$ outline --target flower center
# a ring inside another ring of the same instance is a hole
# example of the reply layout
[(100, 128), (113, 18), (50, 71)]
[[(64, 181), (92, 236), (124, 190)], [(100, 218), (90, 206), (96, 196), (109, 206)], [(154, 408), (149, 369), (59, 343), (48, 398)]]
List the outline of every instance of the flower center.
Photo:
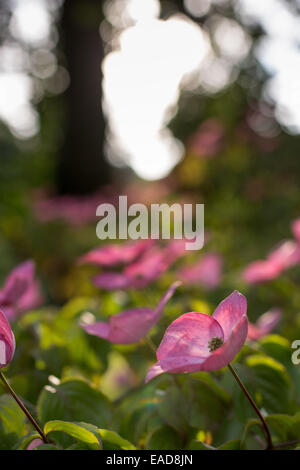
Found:
[(210, 352), (212, 352), (216, 350), (223, 345), (223, 340), (221, 338), (217, 337), (213, 337), (208, 343), (208, 347)]

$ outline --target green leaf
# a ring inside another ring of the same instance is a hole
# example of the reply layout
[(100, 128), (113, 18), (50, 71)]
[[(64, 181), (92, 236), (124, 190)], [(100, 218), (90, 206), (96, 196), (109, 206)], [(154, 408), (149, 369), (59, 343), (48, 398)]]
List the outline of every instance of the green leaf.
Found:
[(41, 422), (45, 423), (54, 419), (65, 421), (71, 421), (75, 418), (79, 421), (90, 423), (98, 427), (107, 427), (111, 416), (110, 404), (106, 397), (83, 381), (75, 379), (63, 381), (58, 385), (46, 386), (41, 393), (38, 400), (38, 415)]
[(171, 427), (167, 426), (162, 426), (149, 435), (146, 442), (146, 449), (153, 450), (173, 450), (182, 449), (182, 442), (179, 435)]
[(54, 432), (61, 432), (66, 434), (70, 436), (80, 442), (85, 444), (88, 449), (95, 450), (99, 450), (101, 447), (101, 441), (96, 437), (97, 428), (93, 426), (93, 433), (89, 428), (89, 426), (84, 423), (78, 423), (55, 420), (46, 423), (44, 427), (44, 432), (47, 436)]
[(225, 443), (218, 447), (218, 450), (240, 450), (241, 448), (241, 441), (239, 440), (232, 440)]
[(300, 440), (300, 411), (293, 416), (282, 414), (277, 414), (269, 415), (266, 419), (267, 423), (271, 429), (273, 433), (277, 438), (279, 442), (287, 441), (291, 441), (296, 439)]
[(230, 398), (227, 392), (216, 384), (205, 372), (195, 377), (177, 377), (178, 381), (176, 385), (172, 385), (163, 392), (158, 408), (159, 413), (165, 423), (172, 427), (180, 433), (189, 431), (190, 426), (200, 429), (204, 429), (218, 422), (222, 422), (229, 407)]
[(104, 429), (98, 429), (98, 432), (100, 436), (103, 443), (103, 450), (136, 450), (136, 447), (128, 441), (124, 439), (120, 436), (116, 432)]
[(3, 450), (12, 449), (15, 445), (18, 440), (23, 436), (25, 428), (25, 416), (24, 414), (15, 401), (12, 396), (6, 394), (0, 395), (0, 449)]
[[(300, 436), (300, 412), (299, 412), (293, 416), (282, 414), (274, 414), (270, 415), (265, 418), (267, 424), (271, 432), (272, 440), (274, 445), (279, 445), (284, 443), (297, 441), (289, 446), (285, 446), (282, 448), (295, 448), (299, 444)], [(251, 435), (255, 429), (255, 434), (260, 436), (265, 442), (265, 435), (262, 429), (260, 421), (257, 419), (252, 419), (247, 424), (245, 428), (242, 440), (242, 446), (248, 448), (253, 447), (254, 442)]]
[(247, 382), (250, 389), (255, 391), (255, 395), (254, 397), (260, 407), (264, 407), (269, 412), (279, 412), (289, 410), (289, 402), (291, 398), (292, 383), (289, 375), (285, 367), (281, 363), (270, 357), (259, 355), (254, 355), (247, 358), (246, 363), (249, 368), (250, 373)]
[(37, 450), (39, 451), (46, 450), (44, 451), (55, 450), (55, 451), (60, 450), (55, 445), (51, 444), (42, 444), (40, 445), (34, 449), (33, 450), (33, 451)]
[(291, 352), (290, 345), (289, 341), (281, 336), (277, 335), (269, 335), (264, 337), (259, 340), (259, 343), (266, 354), (270, 356), (284, 364), (287, 365), (291, 364)]

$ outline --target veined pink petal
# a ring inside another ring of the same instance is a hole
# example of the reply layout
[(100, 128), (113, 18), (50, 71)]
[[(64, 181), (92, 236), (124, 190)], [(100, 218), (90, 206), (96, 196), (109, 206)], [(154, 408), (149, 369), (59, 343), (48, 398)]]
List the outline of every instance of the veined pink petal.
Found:
[(224, 341), (224, 334), (221, 326), (215, 319), (208, 315), (201, 313), (191, 312), (183, 315), (176, 319), (167, 329), (160, 345), (157, 351), (157, 358), (160, 362), (161, 367), (165, 369), (165, 360), (174, 362), (175, 367), (177, 357), (185, 357), (189, 359), (194, 358), (198, 360), (207, 357), (211, 354), (209, 350), (209, 342), (216, 337)]
[(292, 231), (295, 237), (299, 244), (300, 242), (300, 218), (298, 219), (296, 219), (292, 224)]
[(0, 368), (5, 367), (11, 360), (13, 356), (15, 349), (15, 339), (12, 331), (8, 321), (5, 315), (0, 310)]
[(196, 284), (200, 283), (207, 288), (210, 289), (217, 287), (220, 283), (222, 274), (222, 269), (223, 261), (221, 257), (217, 254), (210, 253), (202, 256), (195, 264), (185, 267), (180, 270), (180, 278), (184, 281), (190, 284)]
[(173, 294), (179, 283), (174, 283), (171, 286), (161, 299), (156, 309), (148, 308), (136, 308), (128, 310), (116, 315), (111, 316), (108, 323), (100, 322), (88, 325), (80, 325), (89, 333), (104, 338), (113, 343), (118, 344), (129, 344), (137, 342), (144, 337), (147, 333), (159, 320), (166, 304)]
[(200, 370), (204, 371), (217, 370), (222, 368), (228, 365), (232, 361), (243, 346), (245, 342), (247, 337), (248, 327), (248, 321), (245, 313), (238, 321), (235, 325), (229, 337), (225, 341), (223, 345), (212, 353), (202, 364)]
[(224, 341), (227, 341), (235, 327), (242, 318), (247, 318), (247, 303), (246, 299), (242, 294), (237, 291), (235, 291), (224, 299), (218, 306), (213, 314), (213, 318), (218, 321), (222, 328), (224, 333)]
[(255, 324), (249, 322), (248, 329), (248, 334), (247, 338), (254, 341), (268, 334), (276, 327), (279, 322), (281, 318), (281, 310), (274, 308), (261, 316)]
[(130, 241), (126, 243), (120, 244), (111, 244), (101, 247), (95, 249), (82, 256), (79, 260), (82, 263), (89, 263), (109, 267), (115, 266), (121, 264), (127, 264), (132, 262), (139, 256), (148, 249), (154, 244), (154, 240), (149, 239), (145, 240)]
[(215, 370), (222, 368), (229, 364), (240, 350), (245, 342), (247, 336), (248, 322), (246, 311), (246, 300), (243, 295), (235, 291), (222, 302), (220, 303), (212, 317), (204, 314), (193, 312), (182, 315), (169, 326), (157, 351), (157, 357), (158, 361), (149, 371), (147, 375), (146, 381), (150, 380), (154, 377), (164, 372), (180, 373)]

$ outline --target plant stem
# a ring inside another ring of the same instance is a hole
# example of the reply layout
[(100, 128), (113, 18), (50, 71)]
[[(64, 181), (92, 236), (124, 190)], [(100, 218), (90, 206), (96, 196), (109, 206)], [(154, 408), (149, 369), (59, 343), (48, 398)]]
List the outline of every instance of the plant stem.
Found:
[(259, 418), (261, 422), (266, 435), (267, 443), (266, 451), (267, 450), (271, 450), (274, 448), (273, 445), (271, 435), (268, 427), (266, 422), (259, 409), (252, 398), (244, 385), (236, 372), (231, 365), (232, 364), (228, 364), (228, 367), (234, 377), (242, 390), (246, 396)]
[(4, 384), (5, 387), (15, 400), (24, 413), (28, 419), (32, 424), (40, 435), (44, 443), (48, 443), (47, 437), (46, 436), (40, 427), (34, 419), (30, 413), (9, 384), (4, 375), (0, 370), (0, 378)]

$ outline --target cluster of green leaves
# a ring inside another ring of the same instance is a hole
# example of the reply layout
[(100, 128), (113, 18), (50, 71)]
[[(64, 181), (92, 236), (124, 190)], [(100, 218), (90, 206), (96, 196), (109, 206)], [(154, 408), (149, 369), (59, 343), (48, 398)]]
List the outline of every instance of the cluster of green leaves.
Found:
[[(125, 346), (112, 345), (105, 341), (86, 334), (79, 326), (81, 315), (89, 312), (99, 316), (99, 311), (114, 314), (122, 308), (119, 303), (140, 305), (144, 303), (148, 291), (121, 297), (117, 294), (104, 294), (100, 303), (98, 298), (84, 297), (74, 298), (60, 310), (43, 308), (25, 315), (15, 325), (17, 344), (16, 356), (7, 371), (10, 382), (42, 427), (49, 443), (39, 443), (37, 449), (223, 449), (260, 449), (265, 447), (265, 437), (259, 422), (248, 402), (228, 370), (184, 375), (163, 375), (144, 385), (144, 379), (147, 369), (154, 361), (153, 352), (146, 342)], [(286, 447), (297, 448), (300, 428), (300, 369), (291, 362), (292, 352), (289, 341), (275, 333), (245, 346), (237, 358), (234, 366), (265, 415), (276, 446), (285, 443)], [(0, 449), (25, 449), (38, 437), (12, 398), (1, 390), (0, 401)], [(167, 308), (162, 322), (153, 330), (152, 341), (159, 342), (166, 325), (179, 314), (180, 308), (187, 302), (185, 289), (181, 288)], [(209, 302), (203, 307), (212, 312), (212, 306)], [(157, 292), (148, 303), (155, 303)]]

